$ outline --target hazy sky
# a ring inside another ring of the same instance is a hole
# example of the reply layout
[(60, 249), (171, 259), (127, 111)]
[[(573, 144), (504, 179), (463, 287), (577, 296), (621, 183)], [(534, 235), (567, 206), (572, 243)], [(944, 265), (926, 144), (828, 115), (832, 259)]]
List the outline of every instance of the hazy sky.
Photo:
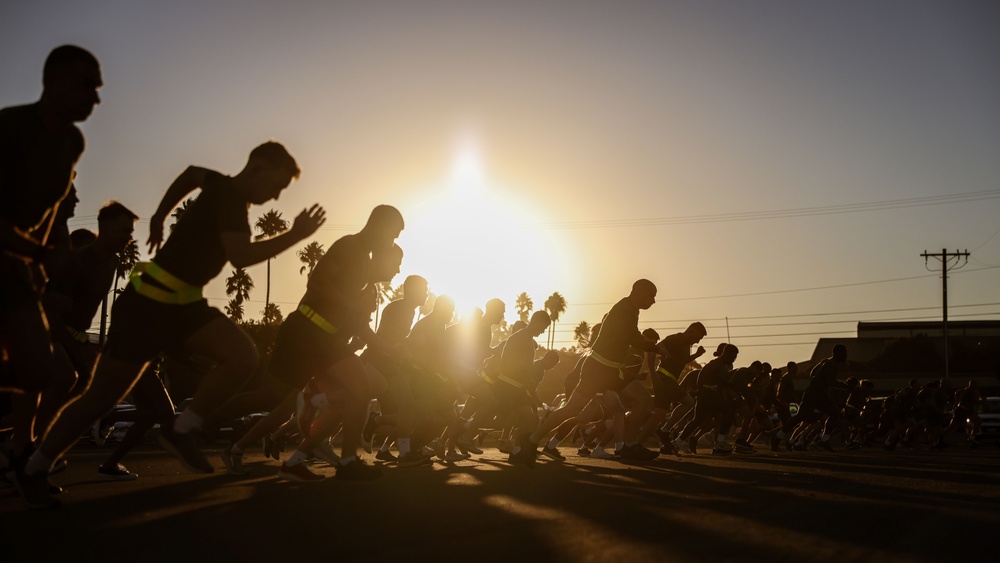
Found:
[[(108, 199), (118, 199), (147, 219), (170, 182), (190, 163), (236, 174), (253, 146), (271, 138), (283, 142), (303, 166), (303, 177), (273, 206), (288, 219), (314, 201), (327, 207), (329, 222), (314, 238), (325, 245), (361, 226), (374, 204), (394, 203), (408, 220), (400, 243), (406, 252), (402, 274), (425, 274), (435, 293), (451, 293), (471, 307), (495, 295), (505, 300), (512, 321), (515, 296), (525, 290), (538, 307), (557, 290), (570, 304), (558, 326), (559, 346), (570, 346), (574, 324), (597, 321), (642, 276), (659, 285), (658, 303), (640, 318), (665, 335), (699, 319), (709, 326), (708, 348), (729, 337), (744, 351), (739, 362), (807, 360), (820, 336), (852, 336), (859, 321), (941, 318), (941, 277), (925, 268), (922, 251), (969, 250), (973, 256), (948, 279), (952, 319), (998, 319), (1000, 309), (1000, 3), (980, 1), (818, 2), (787, 1), (609, 2), (24, 2), (0, 1), (0, 106), (37, 100), (45, 55), (58, 44), (75, 43), (94, 51), (103, 64), (102, 103), (82, 127), (89, 143), (78, 170), (81, 205), (71, 226), (96, 228), (96, 211)], [(305, 288), (297, 257), (290, 251), (273, 261), (272, 299), (290, 313)], [(257, 285), (246, 311), (257, 316), (265, 298), (263, 266), (251, 270)], [(220, 276), (205, 292), (220, 309), (227, 301)], [(136, 236), (144, 242), (148, 223), (142, 222)], [(252, 219), (271, 207), (253, 208)]]

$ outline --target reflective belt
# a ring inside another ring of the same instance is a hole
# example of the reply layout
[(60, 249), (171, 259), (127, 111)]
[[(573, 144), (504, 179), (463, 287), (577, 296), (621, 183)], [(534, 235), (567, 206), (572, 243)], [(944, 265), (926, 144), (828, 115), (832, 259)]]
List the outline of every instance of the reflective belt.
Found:
[(530, 392), (524, 384), (516, 380), (505, 375), (502, 374), (498, 376), (499, 380), (525, 392), (526, 395), (531, 396)]
[(479, 371), (479, 376), (488, 383), (488, 384), (493, 385), (496, 383), (485, 371)]
[(674, 383), (678, 381), (677, 377), (665, 369), (665, 368), (660, 367), (656, 370), (660, 373), (668, 377), (674, 381)]
[(89, 342), (89, 336), (85, 332), (77, 330), (66, 325), (66, 329), (72, 339), (80, 343), (85, 344)]
[(618, 369), (622, 368), (623, 362), (615, 362), (608, 359), (595, 352), (591, 351), (590, 358), (605, 366)]
[[(203, 299), (201, 287), (192, 285), (177, 278), (153, 262), (143, 262), (136, 265), (130, 277), (130, 283), (139, 294), (158, 302), (175, 305), (181, 305), (193, 303)], [(141, 278), (144, 273), (167, 289), (145, 282)]]
[(306, 304), (300, 304), (297, 310), (318, 327), (325, 332), (331, 335), (335, 335), (338, 331), (337, 327), (328, 321), (318, 313)]

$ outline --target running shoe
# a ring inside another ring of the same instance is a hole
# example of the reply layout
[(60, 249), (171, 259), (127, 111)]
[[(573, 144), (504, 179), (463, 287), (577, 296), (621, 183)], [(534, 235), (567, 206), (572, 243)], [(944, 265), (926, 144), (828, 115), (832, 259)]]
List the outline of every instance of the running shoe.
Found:
[(796, 443), (791, 447), (792, 451), (807, 451), (807, 448), (804, 443)]
[(265, 434), (262, 439), (262, 450), (263, 454), (266, 458), (270, 458), (273, 456), (276, 460), (280, 459), (274, 447), (273, 441), (270, 434)]
[(604, 447), (598, 446), (593, 449), (589, 455), (590, 458), (597, 459), (615, 459), (615, 454), (607, 451)]
[(555, 447), (546, 446), (541, 450), (541, 454), (546, 456), (554, 460), (559, 461), (564, 461), (566, 458), (560, 453), (559, 449)]
[(220, 457), (229, 474), (241, 476), (249, 475), (249, 473), (243, 466), (243, 458), (242, 454), (234, 454), (230, 448), (223, 448), (220, 453)]
[(137, 474), (129, 472), (127, 468), (122, 463), (117, 463), (115, 466), (111, 467), (102, 466), (98, 468), (97, 472), (100, 477), (110, 480), (123, 481), (131, 481), (138, 478)]
[(375, 455), (375, 459), (385, 462), (395, 462), (399, 460), (395, 454), (388, 450), (379, 450)]
[(727, 456), (732, 454), (733, 448), (726, 443), (718, 443), (713, 447), (712, 454), (714, 455), (723, 456)]
[(848, 444), (845, 449), (850, 450), (858, 450), (862, 447), (861, 443), (857, 442), (853, 442), (849, 444)]
[(639, 444), (635, 444), (630, 446), (625, 446), (619, 451), (615, 451), (615, 457), (632, 461), (648, 461), (656, 458), (659, 454), (642, 446)]
[(591, 450), (585, 446), (581, 446), (576, 453), (580, 456), (584, 457), (588, 457), (592, 452), (592, 450)]
[(372, 443), (375, 431), (378, 426), (376, 422), (377, 417), (381, 415), (375, 411), (371, 410), (370, 405), (367, 420), (367, 421), (362, 432), (361, 440), (361, 444), (366, 453), (372, 454)]
[(737, 441), (734, 445), (732, 451), (739, 454), (753, 454), (756, 450), (751, 446), (745, 442)]
[(683, 453), (690, 454), (694, 453), (690, 446), (689, 442), (679, 438), (672, 442), (673, 450), (674, 448), (675, 453)]
[(382, 477), (382, 473), (381, 469), (372, 466), (360, 459), (355, 459), (349, 463), (338, 467), (335, 478), (343, 480), (361, 481), (372, 480)]
[(317, 458), (334, 467), (339, 467), (341, 463), (341, 459), (334, 451), (331, 445), (328, 441), (324, 441), (314, 447), (312, 454)]
[(456, 443), (458, 447), (471, 454), (477, 455), (481, 455), (484, 453), (483, 450), (478, 447), (473, 440), (468, 439), (463, 436), (456, 439)]
[(820, 441), (817, 445), (819, 448), (824, 450), (828, 452), (833, 452), (835, 451), (833, 447), (831, 445), (829, 440), (820, 440)]
[(511, 450), (511, 444), (509, 440), (503, 439), (499, 439), (497, 444), (497, 448), (501, 453), (510, 454)]
[(278, 472), (278, 477), (286, 480), (311, 483), (323, 481), (326, 477), (312, 472), (306, 463), (300, 463), (293, 465), (288, 465), (287, 462), (282, 464)]
[(424, 446), (425, 454), (432, 456), (436, 456), (443, 459), (446, 453), (444, 444), (439, 440), (434, 440)]
[(193, 472), (206, 474), (211, 473), (215, 470), (200, 450), (197, 432), (179, 433), (175, 432), (171, 424), (166, 424), (160, 427), (158, 441), (162, 447), (180, 460), (184, 467)]
[[(401, 455), (398, 459), (398, 467), (414, 467), (419, 466), (432, 465), (433, 461), (431, 457), (417, 452), (412, 451), (404, 455)], [(389, 451), (385, 453), (392, 455)]]
[(450, 462), (461, 461), (469, 459), (469, 456), (460, 452), (456, 451), (449, 451), (443, 456), (439, 456), (442, 460)]
[(660, 441), (662, 445), (666, 445), (672, 442), (671, 438), (670, 433), (664, 431), (660, 428), (655, 428), (654, 433)]

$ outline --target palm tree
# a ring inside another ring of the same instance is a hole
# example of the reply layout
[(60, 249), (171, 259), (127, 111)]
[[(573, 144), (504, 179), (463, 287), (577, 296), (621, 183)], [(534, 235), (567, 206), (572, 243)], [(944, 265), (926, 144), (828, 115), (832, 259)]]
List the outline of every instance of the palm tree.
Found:
[(276, 303), (267, 303), (262, 313), (262, 324), (267, 325), (277, 325), (281, 324), (283, 317), (280, 309)]
[(171, 214), (171, 216), (175, 221), (169, 225), (169, 232), (172, 233), (176, 225), (181, 219), (190, 206), (196, 199), (192, 197), (184, 200)]
[(533, 302), (526, 292), (522, 292), (515, 300), (515, 307), (521, 321), (528, 323), (530, 313), (533, 309)]
[(585, 321), (581, 321), (574, 330), (574, 340), (576, 341), (580, 348), (588, 347), (591, 330), (590, 325)]
[[(132, 237), (127, 244), (124, 249), (117, 254), (116, 277), (115, 275), (112, 295), (117, 296), (119, 292), (118, 285), (118, 279), (127, 280), (136, 264), (139, 262), (139, 248), (136, 240)], [(102, 304), (99, 334), (100, 342), (103, 344), (106, 335), (107, 323), (108, 295), (105, 295)]]
[[(255, 237), (255, 241), (270, 238), (279, 234), (287, 230), (289, 226), (287, 222), (281, 217), (281, 213), (273, 209), (271, 209), (257, 219), (255, 227), (261, 233)], [(267, 261), (267, 276), (265, 306), (265, 312), (270, 304), (269, 296), (270, 292), (270, 284), (271, 270), (270, 266), (271, 260), (270, 257)]]
[(242, 302), (234, 298), (225, 306), (226, 313), (237, 323), (241, 323), (243, 319), (244, 311)]
[(297, 251), (298, 256), (303, 265), (300, 269), (300, 274), (306, 274), (310, 275), (318, 262), (324, 254), (323, 245), (314, 241)]
[(548, 349), (553, 349), (555, 344), (555, 326), (562, 312), (565, 312), (567, 305), (565, 298), (555, 291), (544, 303), (544, 308), (549, 314), (551, 322), (549, 329)]
[(241, 322), (243, 318), (243, 302), (249, 298), (249, 293), (254, 288), (254, 283), (250, 275), (242, 268), (234, 268), (231, 276), (226, 279), (226, 294), (232, 298), (226, 310), (230, 317), (237, 322)]

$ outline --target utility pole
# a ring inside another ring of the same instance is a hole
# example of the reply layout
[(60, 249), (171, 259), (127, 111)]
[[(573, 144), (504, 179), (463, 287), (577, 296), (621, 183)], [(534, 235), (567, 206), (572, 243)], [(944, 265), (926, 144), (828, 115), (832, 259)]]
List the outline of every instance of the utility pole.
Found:
[(949, 368), (948, 325), (948, 304), (947, 287), (948, 271), (960, 268), (967, 264), (969, 255), (969, 251), (957, 251), (949, 253), (946, 249), (942, 249), (942, 253), (929, 253), (926, 251), (920, 255), (925, 258), (925, 268), (930, 258), (935, 258), (941, 263), (942, 271), (943, 289), (942, 293), (943, 297), (943, 331), (944, 353), (944, 375), (946, 380), (950, 378)]

